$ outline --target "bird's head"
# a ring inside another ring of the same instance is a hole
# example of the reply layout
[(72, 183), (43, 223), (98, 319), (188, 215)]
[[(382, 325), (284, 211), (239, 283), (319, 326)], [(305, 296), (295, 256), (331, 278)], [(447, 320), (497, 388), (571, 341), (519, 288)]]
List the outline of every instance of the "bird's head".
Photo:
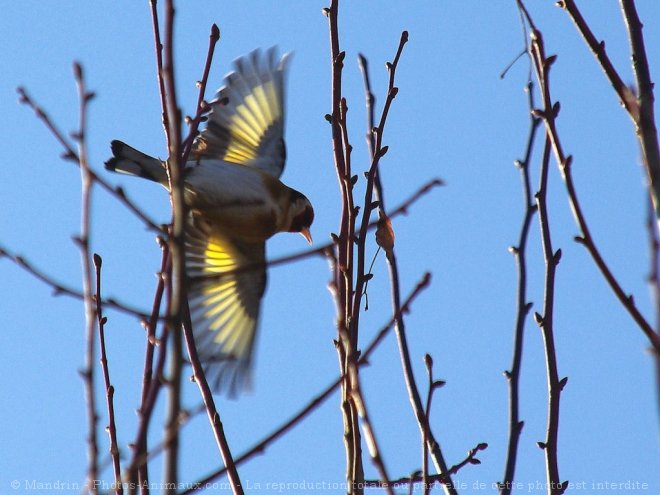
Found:
[(288, 225), (287, 231), (300, 233), (311, 245), (312, 239), (310, 228), (314, 218), (314, 210), (308, 198), (301, 193), (292, 189), (291, 192), (291, 202), (289, 210), (289, 215), (290, 221)]

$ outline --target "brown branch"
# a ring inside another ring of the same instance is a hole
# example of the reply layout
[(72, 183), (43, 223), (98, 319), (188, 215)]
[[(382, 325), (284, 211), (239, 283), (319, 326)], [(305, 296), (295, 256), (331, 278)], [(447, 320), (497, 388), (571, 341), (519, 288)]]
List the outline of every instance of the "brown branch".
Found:
[(438, 389), (445, 385), (444, 381), (434, 379), (433, 370), (433, 360), (430, 354), (425, 354), (424, 361), (427, 370), (428, 384), (426, 403), (424, 409), (427, 427), (424, 432), (422, 446), (422, 469), (421, 473), (424, 495), (430, 494), (432, 484), (430, 480), (428, 468), (429, 439), (430, 423), (430, 417), (433, 394)]
[[(150, 422), (144, 418), (150, 418), (152, 409), (155, 404), (156, 398), (162, 384), (162, 363), (154, 371), (153, 362), (157, 342), (156, 332), (162, 300), (166, 285), (167, 274), (171, 269), (169, 252), (167, 242), (159, 236), (158, 243), (162, 250), (162, 259), (155, 292), (151, 315), (145, 322), (146, 338), (145, 357), (140, 406), (138, 410), (139, 416), (139, 424), (136, 440), (132, 445), (134, 452), (133, 459), (128, 474), (129, 486), (137, 485), (141, 487), (141, 494), (149, 495), (149, 484), (148, 465), (146, 461), (147, 453), (147, 430)], [(165, 356), (166, 338), (165, 333), (160, 350), (163, 357)]]
[(354, 289), (353, 284), (355, 227), (357, 212), (353, 196), (353, 187), (358, 178), (351, 173), (351, 153), (352, 147), (349, 143), (346, 118), (347, 103), (342, 94), (342, 72), (345, 52), (340, 51), (338, 22), (339, 0), (331, 0), (330, 7), (323, 10), (328, 20), (329, 28), (332, 82), (331, 91), (332, 113), (326, 117), (331, 124), (334, 163), (340, 190), (342, 208), (340, 222), (339, 236), (335, 236), (337, 247), (336, 262), (332, 264), (333, 270), (333, 288), (338, 314), (336, 347), (338, 355), (340, 373), (343, 377), (342, 388), (341, 407), (344, 426), (344, 442), (346, 457), (346, 471), (347, 493), (361, 495), (364, 477), (358, 414), (355, 403), (351, 398), (354, 390), (357, 386), (355, 373), (351, 373), (350, 363), (354, 363), (357, 358), (357, 327), (351, 320), (354, 310), (352, 306)]
[[(166, 305), (171, 301), (171, 278), (169, 274), (171, 270), (169, 252), (167, 244), (163, 242), (163, 257), (152, 317), (148, 325), (148, 338), (153, 332), (153, 340), (148, 340), (147, 349), (151, 346), (157, 345), (158, 354), (153, 373), (156, 379), (150, 379), (148, 391), (144, 396), (144, 388), (140, 407), (138, 411), (138, 427), (133, 445), (134, 451), (128, 473), (129, 481), (139, 480), (142, 494), (145, 495), (149, 493), (149, 489), (147, 465), (148, 458), (147, 443), (147, 437), (151, 419), (161, 387), (165, 383), (164, 372), (168, 352), (169, 326), (165, 321), (159, 339), (155, 339), (156, 314), (160, 306), (159, 291), (165, 291)], [(150, 364), (148, 353), (145, 359), (145, 367)], [(133, 483), (132, 486), (138, 486)]]
[(211, 424), (215, 439), (228, 474), (229, 479), (232, 485), (232, 492), (237, 495), (243, 493), (243, 491), (236, 465), (224, 432), (224, 428), (214, 402), (211, 390), (206, 379), (204, 371), (197, 352), (193, 334), (189, 311), (186, 303), (183, 327), (183, 332), (193, 372), (194, 379), (198, 386)]
[(155, 0), (151, 1), (154, 36), (156, 45), (158, 76), (163, 116), (163, 121), (168, 151), (168, 158), (166, 164), (172, 210), (172, 219), (169, 238), (172, 261), (171, 274), (171, 291), (168, 291), (168, 315), (171, 325), (169, 329), (170, 347), (170, 356), (168, 386), (168, 401), (164, 434), (165, 440), (164, 481), (169, 488), (165, 493), (173, 493), (178, 483), (179, 438), (178, 433), (181, 410), (181, 375), (182, 365), (181, 312), (185, 298), (185, 258), (183, 237), (185, 217), (185, 205), (183, 197), (183, 163), (181, 163), (181, 145), (180, 110), (177, 104), (174, 61), (174, 22), (175, 12), (173, 0), (164, 0), (164, 41), (161, 45)]
[[(342, 384), (344, 377), (340, 376), (334, 381), (291, 418), (246, 452), (235, 459), (235, 464), (238, 466), (257, 454), (263, 453), (268, 446), (298, 424), (332, 395), (335, 390)], [(396, 320), (395, 314), (386, 325), (382, 327), (376, 335), (364, 349), (357, 363), (358, 367), (367, 365), (371, 356), (393, 327)], [(409, 313), (413, 303), (423, 290), (430, 286), (431, 274), (426, 272), (405, 300), (401, 307), (402, 312)], [(212, 482), (227, 472), (225, 467), (212, 473), (203, 479), (193, 483), (193, 486), (204, 486), (208, 483)], [(196, 491), (195, 487), (183, 492), (178, 495), (189, 495)]]
[(520, 418), (519, 405), (519, 384), (522, 361), (525, 322), (533, 303), (527, 301), (527, 276), (526, 249), (531, 223), (537, 207), (532, 200), (530, 172), (530, 162), (536, 135), (541, 121), (531, 113), (534, 108), (533, 84), (530, 79), (526, 86), (530, 116), (529, 129), (524, 159), (514, 162), (520, 171), (522, 184), (524, 205), (524, 213), (517, 245), (509, 249), (515, 258), (518, 278), (517, 287), (517, 305), (511, 368), (505, 372), (509, 387), (509, 425), (507, 455), (503, 480), (498, 484), (501, 495), (510, 495), (514, 481), (519, 440), (524, 423)]
[[(435, 179), (431, 180), (422, 186), (412, 195), (400, 205), (388, 213), (388, 218), (392, 219), (402, 214), (407, 215), (409, 207), (413, 204), (420, 198), (434, 188), (445, 184), (441, 179)], [(377, 226), (377, 222), (375, 221), (369, 224), (369, 229), (372, 229)]]
[[(193, 408), (182, 409), (179, 421), (179, 428), (181, 432), (185, 427), (190, 424), (192, 419), (206, 411), (205, 404), (201, 402)], [(164, 452), (166, 448), (166, 440), (155, 443), (154, 444), (145, 455), (142, 462), (146, 464), (156, 458)], [(144, 490), (146, 487), (139, 487)]]
[(102, 259), (98, 254), (94, 254), (93, 258), (95, 267), (96, 281), (95, 299), (96, 303), (96, 315), (99, 334), (99, 343), (101, 360), (101, 364), (106, 392), (106, 404), (108, 412), (108, 425), (107, 430), (110, 441), (110, 454), (112, 461), (114, 473), (114, 481), (115, 493), (119, 495), (123, 494), (123, 489), (121, 473), (120, 454), (117, 439), (117, 434), (114, 410), (114, 388), (111, 384), (105, 342), (105, 332), (104, 330), (107, 319), (103, 314), (101, 299), (101, 275)]
[[(652, 201), (648, 200), (648, 211), (646, 224), (649, 242), (649, 255), (650, 267), (648, 279), (651, 289), (652, 298), (655, 309), (655, 319), (656, 333), (660, 334), (660, 239), (656, 225), (655, 216)], [(657, 398), (660, 402), (660, 353), (655, 353), (655, 358), (656, 376)]]
[(660, 151), (654, 113), (654, 84), (651, 79), (650, 72), (643, 34), (643, 26), (640, 20), (633, 0), (620, 0), (629, 39), (633, 71), (635, 76), (638, 93), (637, 97), (638, 113), (632, 115), (636, 129), (636, 133), (640, 143), (644, 162), (650, 182), (650, 191), (655, 207), (656, 218), (660, 223)]
[[(561, 250), (554, 251), (552, 244), (547, 204), (546, 200), (549, 163), (551, 154), (554, 150), (557, 161), (564, 173), (565, 181), (570, 176), (568, 172), (570, 161), (567, 163), (564, 159), (556, 131), (555, 118), (560, 106), (553, 106), (551, 102), (548, 71), (555, 57), (546, 57), (541, 33), (537, 30), (522, 1), (518, 0), (519, 9), (523, 12), (531, 29), (531, 39), (530, 54), (538, 82), (543, 104), (543, 110), (532, 112), (534, 116), (542, 118), (546, 128), (546, 137), (541, 166), (539, 186), (536, 196), (543, 252), (546, 267), (545, 272), (545, 279), (543, 313), (535, 313), (535, 319), (542, 331), (546, 360), (546, 367), (548, 386), (548, 414), (546, 440), (537, 444), (544, 450), (546, 462), (546, 472), (548, 493), (552, 495), (561, 495), (567, 489), (568, 481), (560, 481), (557, 456), (561, 392), (568, 378), (559, 379), (554, 338), (554, 298), (556, 269), (561, 257)], [(572, 206), (574, 197), (570, 196)]]
[(169, 134), (170, 124), (169, 111), (167, 99), (167, 93), (163, 76), (163, 45), (161, 41), (159, 20), (157, 6), (158, 0), (150, 0), (150, 4), (152, 24), (152, 29), (154, 36), (154, 40), (156, 64), (157, 78), (161, 103), (162, 117), (162, 122), (165, 133), (166, 139), (168, 139), (167, 146), (169, 150)]
[[(79, 118), (79, 130), (73, 135), (78, 147), (78, 153), (68, 153), (67, 158), (77, 160), (81, 176), (81, 234), (74, 240), (79, 248), (82, 268), (82, 279), (85, 322), (85, 340), (86, 344), (85, 359), (85, 368), (82, 374), (84, 381), (88, 420), (88, 470), (87, 489), (94, 493), (98, 493), (99, 466), (98, 461), (97, 427), (98, 419), (94, 389), (95, 331), (95, 318), (91, 263), (89, 245), (91, 223), (90, 219), (93, 182), (87, 158), (86, 134), (87, 118), (87, 105), (94, 95), (86, 90), (82, 65), (74, 63), (73, 70), (78, 92), (80, 113)], [(50, 123), (46, 113), (38, 113), (46, 123)], [(61, 135), (54, 131), (60, 142), (68, 144)], [(55, 130), (54, 126), (50, 124), (50, 129)], [(27, 102), (31, 101), (25, 96)]]
[[(382, 145), (382, 140), (387, 119), (391, 105), (399, 90), (395, 85), (395, 75), (401, 53), (408, 39), (408, 34), (405, 30), (401, 36), (393, 62), (386, 63), (389, 73), (389, 79), (387, 95), (378, 126), (371, 126), (371, 131), (374, 136), (370, 167), (366, 175), (367, 179), (364, 200), (362, 208), (362, 218), (358, 236), (356, 241), (357, 247), (357, 278), (352, 307), (351, 324), (349, 331), (357, 340), (357, 330), (359, 326), (359, 321), (361, 306), (361, 299), (364, 293), (364, 286), (367, 280), (365, 273), (366, 245), (366, 235), (372, 212), (379, 203), (373, 202), (375, 182), (378, 176), (378, 167), (380, 160), (385, 154), (388, 148)], [(382, 187), (379, 180), (376, 195), (380, 200), (382, 193)], [(382, 205), (380, 211), (384, 211)], [(369, 101), (369, 95), (366, 100)], [(367, 94), (371, 93), (370, 89)]]
[(182, 163), (186, 164), (197, 134), (198, 127), (201, 122), (204, 115), (208, 108), (204, 98), (206, 88), (209, 74), (214, 54), (215, 47), (220, 37), (220, 32), (217, 24), (212, 24), (211, 31), (209, 38), (209, 45), (205, 64), (202, 77), (198, 83), (199, 88), (199, 92), (195, 115), (191, 122), (188, 136), (182, 145)]
[[(387, 481), (389, 477), (384, 460), (381, 454), (374, 428), (365, 403), (360, 383), (358, 371), (358, 365), (355, 361), (349, 362), (349, 372), (355, 376), (354, 385), (352, 390), (351, 399), (362, 421), (362, 428), (366, 445), (367, 445), (372, 462), (377, 470), (382, 481)], [(384, 487), (389, 495), (395, 495), (391, 486), (387, 485)]]
[(365, 136), (370, 156), (374, 156), (375, 138), (373, 130), (375, 123), (375, 109), (374, 107), (376, 99), (371, 87), (370, 78), (368, 67), (368, 59), (362, 54), (358, 54), (358, 65), (363, 76), (365, 95), (365, 102), (367, 122), (367, 128), (368, 130)]
[(559, 424), (561, 391), (566, 383), (566, 377), (560, 381), (558, 374), (557, 361), (554, 339), (554, 297), (556, 268), (561, 257), (561, 250), (553, 251), (546, 198), (547, 194), (547, 180), (551, 148), (550, 140), (546, 138), (541, 168), (541, 175), (539, 188), (536, 196), (544, 258), (546, 267), (545, 278), (543, 313), (534, 313), (535, 319), (542, 331), (546, 360), (546, 366), (548, 382), (548, 415), (546, 440), (537, 444), (544, 450), (546, 461), (548, 493), (554, 495), (562, 495), (569, 483), (560, 481), (557, 456), (558, 450), (558, 430)]

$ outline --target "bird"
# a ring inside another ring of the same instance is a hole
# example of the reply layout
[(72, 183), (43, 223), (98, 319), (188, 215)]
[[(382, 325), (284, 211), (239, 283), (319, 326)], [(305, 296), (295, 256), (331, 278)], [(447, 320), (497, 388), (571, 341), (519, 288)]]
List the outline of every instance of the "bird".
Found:
[[(195, 343), (208, 380), (215, 393), (227, 390), (230, 397), (251, 387), (255, 342), (260, 316), (260, 309), (267, 282), (265, 244), (268, 239), (278, 232), (298, 232), (311, 244), (312, 240), (310, 230), (314, 217), (312, 204), (307, 197), (279, 180), (285, 166), (286, 148), (284, 137), (285, 111), (285, 83), (290, 53), (279, 58), (274, 47), (265, 51), (258, 49), (234, 61), (234, 70), (227, 75), (214, 100), (210, 102), (205, 128), (196, 137), (184, 169), (184, 198), (188, 212), (185, 228), (185, 259), (188, 300)], [(112, 158), (104, 164), (107, 170), (145, 178), (169, 188), (167, 172), (163, 161), (143, 153), (116, 139), (111, 144)]]

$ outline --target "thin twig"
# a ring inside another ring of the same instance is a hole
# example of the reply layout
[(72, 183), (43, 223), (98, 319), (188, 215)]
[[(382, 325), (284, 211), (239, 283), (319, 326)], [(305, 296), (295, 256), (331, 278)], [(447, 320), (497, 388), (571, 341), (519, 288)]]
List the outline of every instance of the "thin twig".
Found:
[[(548, 71), (556, 57), (546, 57), (542, 36), (534, 24), (522, 1), (518, 0), (519, 9), (523, 12), (531, 30), (531, 39), (530, 54), (538, 82), (544, 109), (532, 112), (534, 116), (542, 118), (546, 129), (546, 137), (542, 159), (539, 186), (536, 196), (544, 259), (546, 264), (543, 312), (534, 314), (535, 319), (542, 331), (545, 352), (548, 387), (548, 414), (546, 440), (537, 444), (544, 450), (546, 462), (547, 492), (551, 495), (562, 495), (568, 486), (568, 481), (560, 481), (557, 455), (561, 392), (568, 378), (559, 379), (556, 353), (554, 341), (554, 298), (556, 269), (561, 257), (561, 250), (553, 250), (547, 204), (546, 200), (549, 163), (553, 150), (566, 181), (570, 176), (568, 172), (570, 163), (565, 160), (561, 149), (556, 131), (555, 119), (560, 106), (553, 106), (551, 102)], [(573, 207), (575, 197), (569, 193)]]
[(559, 475), (558, 460), (558, 435), (561, 391), (566, 383), (566, 377), (560, 381), (558, 374), (557, 359), (554, 341), (554, 297), (556, 268), (561, 257), (561, 250), (554, 251), (552, 246), (550, 226), (546, 199), (547, 193), (547, 181), (551, 148), (550, 140), (546, 138), (542, 161), (539, 188), (536, 196), (544, 258), (546, 264), (543, 313), (534, 313), (535, 319), (542, 331), (546, 360), (546, 367), (548, 382), (548, 411), (546, 441), (537, 443), (544, 451), (546, 460), (548, 495), (561, 495), (568, 486), (568, 482), (561, 482)]
[(654, 84), (651, 79), (650, 72), (643, 34), (643, 26), (640, 20), (633, 0), (620, 0), (629, 39), (633, 72), (635, 76), (638, 94), (637, 99), (638, 112), (632, 115), (636, 130), (649, 180), (650, 193), (655, 206), (656, 220), (660, 223), (660, 149), (655, 121), (654, 108)]
[(515, 258), (518, 276), (517, 289), (517, 302), (516, 319), (514, 329), (514, 341), (511, 368), (505, 372), (509, 387), (509, 425), (507, 453), (504, 476), (499, 485), (501, 495), (511, 495), (514, 481), (519, 440), (524, 424), (520, 418), (519, 405), (519, 384), (522, 361), (525, 322), (533, 303), (527, 301), (527, 276), (526, 249), (531, 223), (537, 207), (532, 200), (530, 173), (530, 161), (536, 136), (541, 120), (533, 115), (534, 101), (533, 84), (530, 79), (526, 86), (530, 116), (529, 130), (524, 158), (515, 162), (520, 171), (523, 192), (524, 208), (524, 213), (517, 245), (509, 249)]
[[(154, 36), (154, 41), (156, 64), (156, 72), (160, 98), (161, 102), (162, 118), (162, 122), (165, 133), (166, 139), (169, 139), (169, 130), (170, 126), (169, 111), (167, 99), (167, 94), (163, 74), (163, 45), (161, 41), (160, 28), (157, 5), (159, 0), (150, 0), (150, 7), (152, 23), (152, 29)], [(166, 147), (169, 149), (169, 140)]]
[[(425, 408), (424, 406), (424, 411), (426, 419), (426, 424), (430, 426), (430, 419), (432, 400), (434, 392), (446, 384), (441, 380), (435, 380), (433, 373), (433, 358), (427, 353), (424, 358), (424, 362), (427, 370), (428, 382), (428, 387)], [(430, 427), (424, 430), (422, 450), (422, 468), (421, 473), (424, 495), (428, 495), (430, 493), (432, 484), (428, 469), (428, 457), (429, 447), (428, 436), (430, 429)]]
[(108, 425), (107, 430), (110, 441), (110, 454), (112, 461), (114, 473), (114, 481), (115, 493), (119, 495), (123, 494), (123, 487), (121, 473), (120, 454), (117, 439), (117, 433), (114, 410), (114, 388), (111, 384), (105, 342), (105, 326), (107, 319), (103, 314), (101, 299), (101, 277), (102, 259), (97, 253), (93, 256), (96, 278), (96, 315), (99, 334), (99, 342), (101, 363), (106, 393), (106, 402), (108, 413)]
[[(190, 424), (192, 419), (205, 412), (206, 412), (206, 407), (202, 401), (198, 405), (191, 409), (187, 408), (182, 410), (179, 422), (180, 431), (183, 431), (184, 427)], [(149, 450), (143, 459), (143, 463), (147, 463), (159, 456), (166, 450), (166, 441), (164, 440), (154, 444)]]
[(183, 165), (181, 161), (181, 144), (180, 111), (177, 101), (176, 94), (174, 59), (174, 22), (175, 12), (173, 0), (165, 0), (164, 11), (164, 41), (161, 46), (158, 22), (156, 15), (155, 1), (152, 1), (152, 13), (157, 56), (158, 76), (163, 114), (163, 120), (168, 151), (168, 158), (166, 164), (172, 210), (172, 219), (169, 240), (172, 260), (171, 275), (171, 290), (167, 306), (169, 319), (170, 355), (168, 386), (168, 400), (165, 429), (164, 482), (168, 488), (164, 493), (173, 493), (178, 483), (179, 439), (178, 433), (181, 410), (181, 374), (182, 362), (181, 311), (185, 298), (185, 257), (183, 236), (185, 217), (185, 205), (183, 197)]
[[(129, 470), (129, 480), (135, 480), (136, 475), (141, 482), (140, 486), (142, 494), (149, 494), (148, 474), (146, 466), (148, 461), (147, 436), (153, 411), (161, 388), (165, 381), (164, 372), (168, 350), (169, 332), (170, 326), (164, 321), (160, 336), (157, 340), (158, 353), (153, 373), (156, 378), (151, 380), (147, 395), (142, 400), (139, 411), (139, 420), (134, 444), (134, 451)], [(171, 300), (171, 285), (169, 251), (163, 251), (164, 258), (161, 267), (166, 266), (166, 270), (161, 272), (159, 277), (164, 283), (166, 306)], [(152, 319), (148, 325), (155, 327), (156, 322)], [(160, 301), (155, 300), (154, 307), (160, 306)], [(132, 483), (131, 487), (138, 486)]]
[(350, 366), (357, 358), (357, 326), (351, 321), (355, 311), (352, 306), (354, 290), (353, 284), (355, 227), (357, 210), (354, 204), (353, 189), (357, 177), (352, 175), (351, 166), (351, 153), (352, 147), (349, 143), (346, 116), (348, 108), (346, 100), (342, 95), (342, 72), (345, 52), (340, 51), (338, 22), (339, 0), (331, 0), (330, 7), (323, 10), (328, 19), (329, 27), (332, 80), (331, 94), (332, 112), (327, 118), (331, 124), (334, 162), (340, 190), (342, 208), (339, 233), (335, 240), (337, 244), (336, 263), (333, 263), (333, 290), (338, 311), (336, 348), (338, 355), (340, 373), (343, 377), (342, 388), (341, 407), (344, 426), (344, 442), (346, 457), (346, 471), (347, 493), (359, 495), (363, 494), (363, 483), (364, 477), (358, 414), (355, 402), (350, 399), (356, 386), (356, 368)]
[[(352, 308), (353, 312), (351, 316), (351, 333), (357, 333), (361, 306), (361, 299), (364, 292), (364, 286), (366, 282), (365, 271), (366, 247), (366, 235), (372, 211), (378, 206), (382, 213), (384, 209), (384, 198), (382, 198), (382, 186), (379, 179), (378, 168), (380, 160), (385, 154), (388, 148), (382, 145), (382, 140), (387, 119), (391, 105), (398, 92), (395, 82), (396, 69), (403, 49), (408, 40), (408, 34), (405, 30), (401, 36), (397, 50), (393, 61), (386, 64), (389, 72), (389, 80), (387, 94), (378, 126), (370, 126), (371, 131), (374, 136), (373, 144), (370, 144), (371, 152), (370, 158), (371, 162), (370, 167), (366, 175), (367, 180), (363, 205), (361, 223), (357, 240), (357, 277)], [(375, 184), (378, 203), (373, 201)], [(371, 92), (367, 90), (367, 101)], [(365, 85), (369, 84), (366, 78)]]
[(232, 492), (236, 495), (242, 495), (243, 491), (236, 465), (224, 432), (224, 428), (218, 412), (200, 360), (197, 351), (193, 334), (189, 311), (186, 303), (183, 325), (183, 332), (193, 372), (193, 377), (199, 388), (221, 457), (226, 468), (232, 485)]
[[(164, 239), (159, 237), (158, 243), (162, 250), (162, 258), (160, 270), (158, 276), (151, 316), (145, 323), (146, 337), (145, 357), (140, 406), (138, 410), (140, 415), (140, 425), (138, 430), (145, 428), (145, 435), (138, 434), (137, 441), (133, 444), (134, 454), (134, 459), (145, 459), (147, 454), (147, 437), (146, 432), (149, 422), (142, 424), (142, 420), (146, 415), (148, 404), (155, 405), (155, 399), (162, 383), (158, 369), (154, 380), (153, 361), (157, 342), (156, 331), (163, 295), (165, 291), (167, 275), (171, 269), (168, 245)], [(136, 479), (143, 495), (149, 495), (148, 462), (133, 462), (129, 474), (129, 483), (135, 484)], [(153, 401), (149, 403), (151, 389), (154, 389)]]
[(182, 145), (182, 163), (186, 163), (190, 154), (197, 134), (198, 127), (208, 107), (205, 101), (205, 92), (214, 54), (215, 47), (220, 37), (220, 32), (217, 24), (212, 24), (211, 31), (209, 38), (209, 45), (205, 64), (202, 77), (198, 83), (199, 91), (195, 115), (191, 121), (190, 126), (189, 133)]
[[(649, 242), (649, 256), (650, 266), (648, 280), (651, 290), (653, 305), (655, 309), (655, 319), (656, 333), (660, 334), (660, 238), (656, 226), (655, 214), (652, 201), (648, 200), (648, 206), (647, 222), (646, 224)], [(655, 358), (656, 375), (657, 399), (660, 402), (660, 354), (656, 353)]]
[[(379, 444), (377, 438), (372, 422), (367, 409), (362, 391), (357, 367), (357, 363), (354, 361), (349, 363), (349, 372), (353, 373), (356, 378), (354, 386), (352, 390), (351, 400), (353, 401), (362, 421), (362, 429), (364, 436), (372, 462), (377, 471), (382, 481), (387, 481), (389, 477), (384, 460), (380, 452)], [(385, 490), (390, 495), (395, 495), (391, 486), (386, 485)]]
[[(73, 63), (74, 75), (78, 91), (80, 113), (79, 120), (79, 131), (73, 135), (79, 149), (77, 153), (69, 154), (68, 158), (78, 160), (81, 177), (81, 233), (75, 240), (80, 252), (82, 271), (82, 294), (84, 303), (86, 348), (85, 355), (85, 368), (82, 373), (84, 381), (88, 415), (88, 470), (87, 489), (93, 493), (98, 493), (99, 468), (97, 435), (96, 431), (98, 420), (94, 390), (95, 332), (96, 323), (95, 318), (93, 285), (89, 243), (91, 224), (91, 206), (93, 183), (87, 158), (86, 136), (87, 108), (88, 103), (94, 95), (88, 92), (85, 85), (83, 70), (81, 64)], [(42, 111), (44, 122), (50, 122)], [(69, 143), (60, 135), (61, 143)]]
[[(169, 126), (166, 131), (168, 138), (168, 154), (167, 167), (172, 213), (170, 241), (172, 285), (170, 305), (168, 314), (172, 322), (170, 330), (170, 364), (168, 382), (168, 402), (165, 434), (166, 438), (164, 481), (173, 487), (177, 485), (179, 479), (178, 468), (180, 450), (179, 431), (182, 412), (181, 406), (182, 356), (183, 349), (182, 340), (182, 311), (186, 303), (184, 227), (186, 216), (186, 207), (183, 194), (184, 188), (183, 163), (181, 159), (181, 144), (180, 111), (176, 97), (174, 58), (174, 20), (175, 12), (173, 0), (165, 0), (165, 32), (163, 78), (166, 90), (166, 99), (168, 108)], [(177, 491), (173, 488), (165, 492), (173, 494)]]

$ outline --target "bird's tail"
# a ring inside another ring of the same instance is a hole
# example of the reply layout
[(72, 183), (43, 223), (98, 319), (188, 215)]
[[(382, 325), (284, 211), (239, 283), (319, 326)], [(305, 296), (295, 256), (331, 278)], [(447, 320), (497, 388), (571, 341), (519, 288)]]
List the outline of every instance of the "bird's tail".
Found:
[(145, 154), (118, 140), (111, 141), (111, 149), (114, 157), (105, 163), (105, 168), (108, 170), (129, 175), (141, 177), (157, 182), (163, 185), (167, 186), (168, 182), (167, 174), (162, 161)]

